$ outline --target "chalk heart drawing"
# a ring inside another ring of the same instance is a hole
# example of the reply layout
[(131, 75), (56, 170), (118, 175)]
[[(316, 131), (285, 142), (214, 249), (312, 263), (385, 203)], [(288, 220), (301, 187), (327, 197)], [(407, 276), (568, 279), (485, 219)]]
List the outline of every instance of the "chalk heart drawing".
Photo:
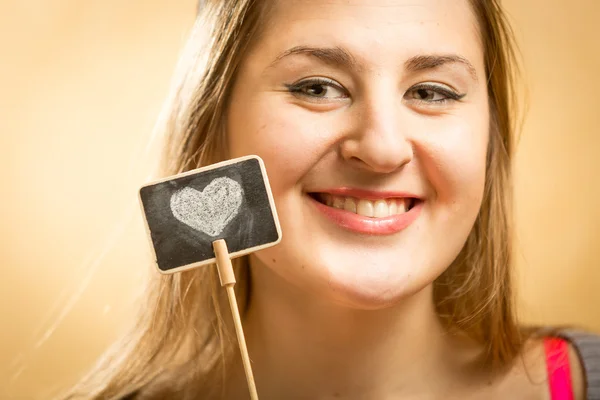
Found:
[(210, 184), (206, 186), (202, 192), (190, 187), (185, 187), (179, 190), (172, 195), (170, 201), (170, 207), (174, 216), (180, 221), (185, 224), (212, 237), (219, 235), (229, 223), (239, 212), (243, 197), (243, 190), (239, 183), (227, 177), (220, 177), (213, 180)]

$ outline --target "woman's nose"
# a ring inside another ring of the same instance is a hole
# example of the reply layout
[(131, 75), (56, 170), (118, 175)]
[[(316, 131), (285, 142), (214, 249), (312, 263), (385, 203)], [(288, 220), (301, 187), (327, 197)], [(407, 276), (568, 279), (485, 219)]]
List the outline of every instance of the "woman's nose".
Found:
[(402, 116), (401, 101), (396, 98), (385, 102), (363, 104), (355, 111), (353, 128), (341, 143), (341, 155), (346, 161), (351, 163), (356, 167), (378, 173), (390, 173), (395, 171), (412, 160), (413, 156), (413, 148), (407, 134), (408, 125), (406, 119), (409, 115), (404, 115), (404, 123)]

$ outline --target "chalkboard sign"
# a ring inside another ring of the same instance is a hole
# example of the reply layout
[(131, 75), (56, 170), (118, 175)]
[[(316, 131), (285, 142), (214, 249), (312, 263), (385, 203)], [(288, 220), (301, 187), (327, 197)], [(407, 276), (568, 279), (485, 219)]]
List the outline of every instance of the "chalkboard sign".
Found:
[(218, 239), (225, 239), (231, 258), (239, 256), (277, 244), (281, 239), (281, 231), (263, 162), (258, 156), (248, 156), (230, 160), (173, 176), (146, 185), (140, 189), (139, 196), (146, 226), (150, 238), (159, 272), (172, 273), (215, 262), (215, 255), (211, 244)]

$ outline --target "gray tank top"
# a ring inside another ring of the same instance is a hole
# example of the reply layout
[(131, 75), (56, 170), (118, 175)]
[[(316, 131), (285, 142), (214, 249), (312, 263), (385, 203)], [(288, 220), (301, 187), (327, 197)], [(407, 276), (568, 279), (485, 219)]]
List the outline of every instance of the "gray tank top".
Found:
[(585, 378), (587, 397), (588, 400), (600, 400), (600, 336), (594, 335), (589, 333), (578, 331), (565, 331), (560, 334), (573, 345), (577, 351), (583, 366), (585, 373)]

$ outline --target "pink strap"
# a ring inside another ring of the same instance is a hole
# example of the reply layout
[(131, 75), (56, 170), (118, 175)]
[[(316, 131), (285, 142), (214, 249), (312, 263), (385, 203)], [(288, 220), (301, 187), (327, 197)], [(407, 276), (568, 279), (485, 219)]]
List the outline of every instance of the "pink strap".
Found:
[(549, 337), (544, 339), (546, 358), (546, 362), (551, 398), (553, 400), (574, 400), (572, 387), (571, 374), (569, 360), (568, 343), (562, 339), (553, 337)]

